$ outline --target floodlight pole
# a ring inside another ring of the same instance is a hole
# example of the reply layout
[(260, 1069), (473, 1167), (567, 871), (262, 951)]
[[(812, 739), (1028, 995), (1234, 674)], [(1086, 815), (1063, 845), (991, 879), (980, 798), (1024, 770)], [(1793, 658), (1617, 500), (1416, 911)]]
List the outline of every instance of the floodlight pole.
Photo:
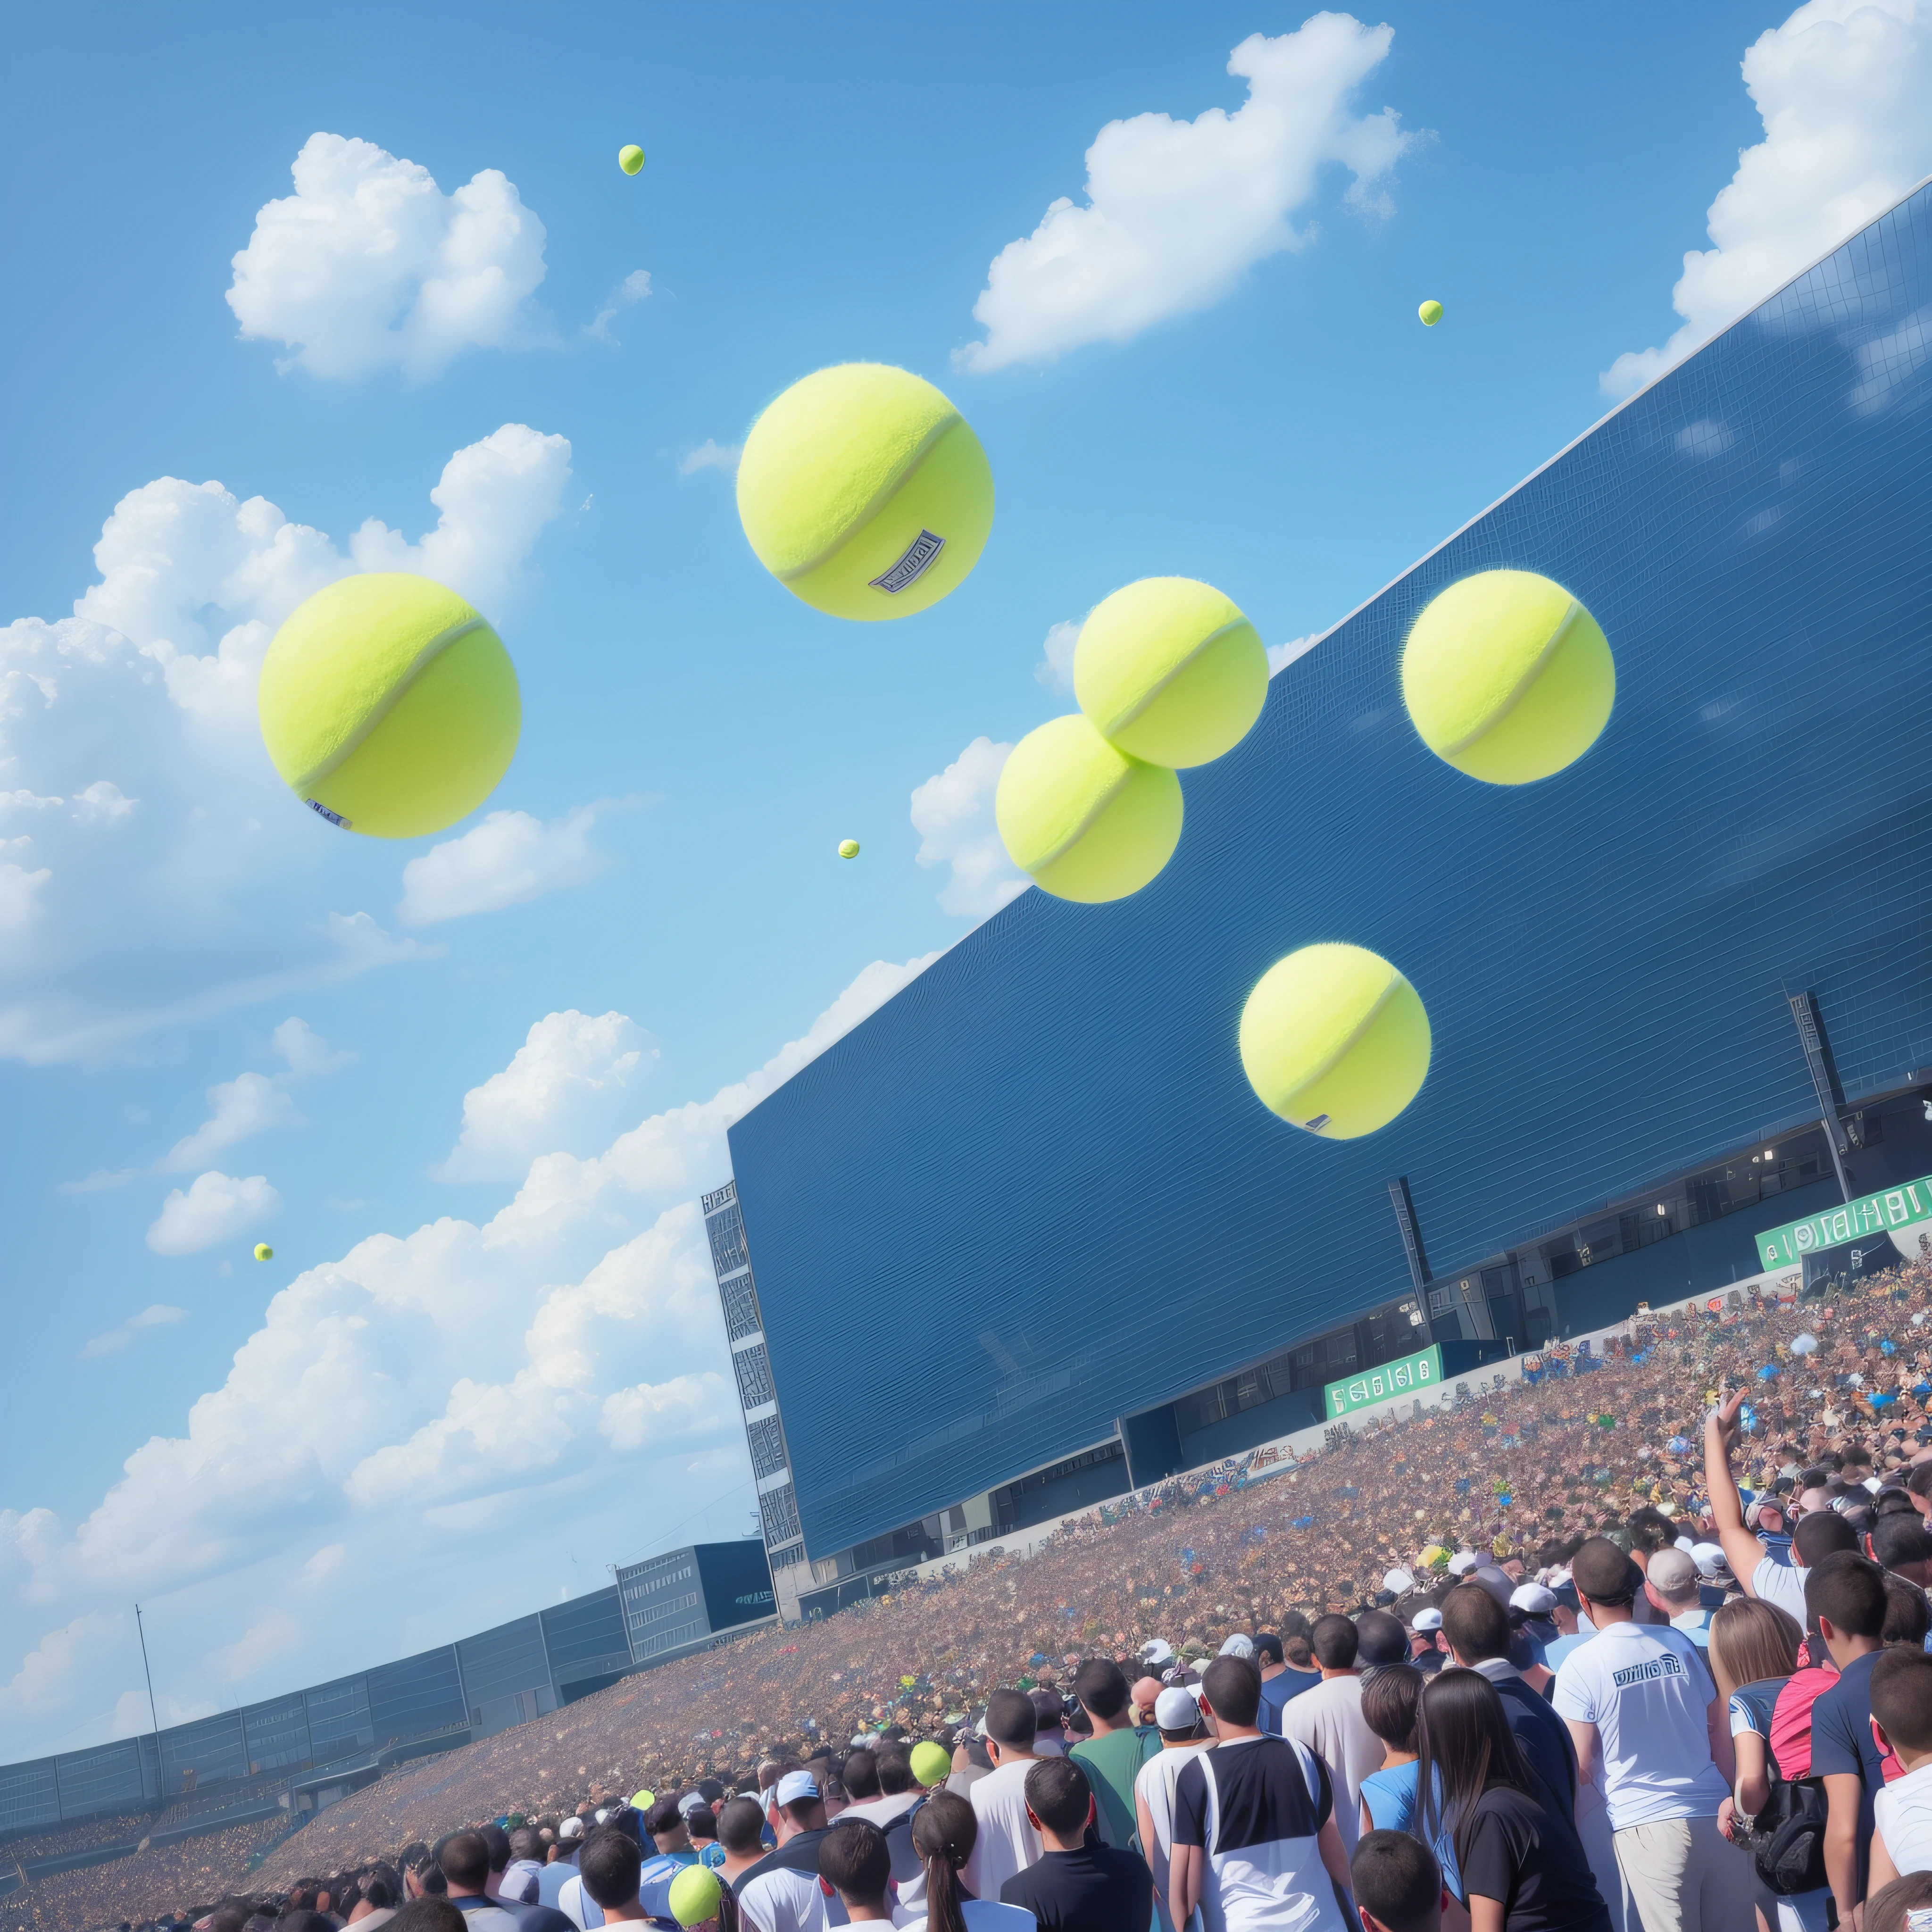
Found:
[(158, 1732), (158, 1718), (153, 1689), (151, 1670), (145, 1644), (145, 1634), (140, 1606), (137, 1601), (134, 1606), (151, 1708), (151, 1719), (156, 1746), (157, 1798), (162, 1796), (163, 1776)]

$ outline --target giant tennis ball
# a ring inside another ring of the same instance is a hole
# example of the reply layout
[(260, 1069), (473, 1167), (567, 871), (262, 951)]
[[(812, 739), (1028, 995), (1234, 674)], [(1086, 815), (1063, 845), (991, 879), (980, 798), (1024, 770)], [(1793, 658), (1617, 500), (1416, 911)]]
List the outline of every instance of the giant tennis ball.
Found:
[(1429, 748), (1458, 770), (1493, 784), (1522, 784), (1546, 777), (1572, 764), (1594, 742), (1610, 716), (1615, 695), (1616, 667), (1604, 634), (1588, 610), (1561, 586), (1539, 574), (1498, 568), (1464, 578), (1440, 592), (1422, 611), (1410, 631), (1400, 664), (1403, 698), (1413, 724)]
[(1420, 304), (1418, 313), (1420, 320), (1425, 326), (1432, 327), (1441, 320), (1444, 311), (1443, 305), (1438, 299), (1429, 298)]
[(1052, 721), (1027, 735), (1011, 753), (1001, 773), (995, 800), (996, 823), (1010, 856), (1045, 890), (1063, 898), (1090, 903), (1114, 900), (1138, 890), (1160, 872), (1179, 842), (1184, 806), (1179, 782), (1173, 770), (1132, 758), (1104, 740), (1083, 714), (1074, 713)]
[(1400, 1114), (1423, 1085), (1432, 1054), (1430, 1022), (1420, 998), (1404, 976), (1388, 962), (1366, 949), (1342, 943), (1319, 943), (1300, 948), (1276, 962), (1256, 982), (1244, 1008), (1239, 1029), (1239, 1051), (1246, 1075), (1263, 1103), (1286, 1120), (1326, 1138), (1352, 1138), (1373, 1132)]
[(823, 369), (793, 385), (767, 406), (748, 434), (738, 468), (736, 490), (741, 522), (754, 553), (768, 570), (804, 602), (834, 615), (865, 620), (902, 616), (934, 604), (966, 578), (982, 552), (993, 520), (994, 492), (990, 468), (980, 442), (950, 401), (935, 387), (903, 369), (855, 362)]
[(624, 173), (632, 176), (636, 176), (645, 165), (646, 156), (641, 148), (634, 144), (628, 144), (620, 148), (618, 157), (619, 165)]
[(1114, 592), (1093, 609), (1080, 632), (1074, 659), (1075, 691), (1082, 709), (1102, 735), (1120, 750), (1151, 763), (1184, 767), (1204, 764), (1233, 748), (1252, 727), (1265, 702), (1269, 675), (1265, 648), (1252, 624), (1232, 602), (1210, 585), (1182, 577), (1145, 578)]
[(927, 1739), (914, 1745), (910, 1755), (910, 1767), (921, 1786), (929, 1788), (940, 1783), (950, 1774), (952, 1761), (950, 1754), (938, 1742)]
[(508, 767), (518, 743), (521, 715), (516, 674), (504, 646), (484, 618), (456, 593), (419, 575), (370, 572), (342, 579), (310, 596), (280, 626), (264, 657), (258, 693), (258, 712), (266, 747), (280, 773), (298, 796), (334, 825), (374, 836), (401, 838), (441, 831), (471, 812), (489, 796)]
[(700, 1926), (717, 1916), (722, 1898), (722, 1885), (712, 1870), (700, 1864), (688, 1866), (674, 1877), (669, 1888), (668, 1901), (671, 1912), (681, 1928)]

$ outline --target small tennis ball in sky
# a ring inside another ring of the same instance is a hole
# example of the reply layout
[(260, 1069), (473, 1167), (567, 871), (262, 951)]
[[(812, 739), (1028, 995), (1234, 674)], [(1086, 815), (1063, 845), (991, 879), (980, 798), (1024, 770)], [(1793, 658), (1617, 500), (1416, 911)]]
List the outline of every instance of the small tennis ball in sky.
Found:
[(950, 1774), (952, 1758), (942, 1745), (929, 1739), (914, 1745), (910, 1756), (910, 1768), (920, 1785), (929, 1788), (939, 1784)]
[(1172, 770), (1132, 758), (1108, 742), (1082, 712), (1050, 721), (1027, 735), (1012, 752), (1000, 775), (995, 800), (996, 822), (1012, 861), (1054, 896), (1088, 904), (1115, 900), (1139, 890), (1160, 872), (1179, 842), (1184, 802), (1178, 778)]
[(721, 1881), (710, 1869), (701, 1865), (691, 1865), (681, 1870), (671, 1882), (668, 1900), (672, 1915), (681, 1928), (692, 1928), (703, 1924), (718, 1916), (722, 1896)]
[(1416, 990), (1390, 963), (1365, 948), (1326, 941), (1300, 948), (1275, 963), (1257, 982), (1243, 1008), (1238, 1046), (1244, 1072), (1260, 1100), (1278, 1116), (1323, 1138), (1354, 1138), (1374, 1132), (1399, 1116), (1422, 1088), (1431, 1058), (1431, 1031), (1426, 1012)]
[(511, 762), (520, 731), (520, 695), (514, 670), (503, 645), (487, 621), (458, 594), (422, 576), (378, 572), (345, 578), (313, 594), (286, 619), (267, 650), (260, 679), (257, 710), (265, 745), (279, 772), (297, 796), (333, 825), (376, 837), (401, 838), (442, 831), (487, 800)]
[(265, 1243), (256, 1244), (254, 1251), (254, 1257), (259, 1262), (264, 1262), (273, 1259), (274, 1250), (271, 1246)]
[(1439, 301), (1432, 298), (1421, 302), (1418, 312), (1420, 319), (1425, 326), (1433, 327), (1441, 320), (1444, 314), (1443, 305)]
[(621, 147), (618, 158), (619, 166), (627, 176), (635, 176), (645, 164), (646, 158), (644, 152), (640, 146), (632, 144)]
[(1588, 610), (1566, 590), (1546, 577), (1522, 570), (1500, 569), (1478, 572), (1448, 586), (1424, 608), (1410, 630), (1400, 665), (1402, 694), (1412, 722), (1430, 749), (1457, 769), (1490, 783), (1516, 784), (1545, 778), (1572, 764), (1593, 745), (1610, 716), (1616, 692), (1616, 666), (1605, 635)]
[(1204, 764), (1232, 749), (1253, 725), (1265, 701), (1269, 674), (1265, 648), (1252, 626), (1233, 602), (1210, 585), (1184, 577), (1145, 578), (1112, 593), (1090, 613), (1079, 634), (1074, 659), (1075, 691), (1082, 710), (1108, 742), (1131, 755), (1156, 764), (1185, 767)]
[(992, 526), (994, 491), (989, 465), (979, 440), (950, 401), (932, 385), (901, 368), (856, 362), (823, 369), (791, 386), (765, 409), (747, 435), (737, 472), (736, 500), (743, 530), (760, 563), (803, 602), (831, 614), (868, 621), (902, 616), (932, 606), (959, 585), (976, 562)]
[(848, 838), (840, 842), (836, 849), (841, 859), (852, 860), (859, 855), (860, 847), (858, 841)]

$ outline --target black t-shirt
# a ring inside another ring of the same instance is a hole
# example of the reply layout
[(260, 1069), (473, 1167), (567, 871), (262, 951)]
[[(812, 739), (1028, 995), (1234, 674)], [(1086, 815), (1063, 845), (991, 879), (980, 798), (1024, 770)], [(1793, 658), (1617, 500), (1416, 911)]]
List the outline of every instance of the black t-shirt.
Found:
[(1006, 1880), (1000, 1888), (1000, 1901), (1031, 1912), (1046, 1932), (1117, 1932), (1147, 1926), (1152, 1912), (1152, 1876), (1147, 1862), (1132, 1852), (1090, 1844), (1074, 1852), (1046, 1852), (1040, 1860)]
[(1495, 1786), (1484, 1794), (1471, 1812), (1467, 1833), (1456, 1832), (1457, 1840), (1466, 1846), (1458, 1859), (1464, 1895), (1478, 1894), (1498, 1900), (1504, 1905), (1505, 1932), (1611, 1932), (1610, 1916), (1574, 1829), (1557, 1808), (1546, 1808), (1510, 1786)]

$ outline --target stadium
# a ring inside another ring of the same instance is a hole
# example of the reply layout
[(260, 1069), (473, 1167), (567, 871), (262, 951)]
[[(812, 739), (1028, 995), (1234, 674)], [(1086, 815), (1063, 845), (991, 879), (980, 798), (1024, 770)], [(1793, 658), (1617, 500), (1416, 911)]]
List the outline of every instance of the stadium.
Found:
[[(868, 1589), (868, 1573), (936, 1560), (1319, 1422), (1327, 1384), (1434, 1343), (1514, 1354), (1664, 1301), (1761, 1276), (1758, 1234), (1932, 1171), (1932, 992), (1923, 970), (1932, 899), (1932, 746), (1917, 704), (1932, 605), (1925, 324), (1932, 290), (1932, 191), (1924, 187), (1603, 421), (1321, 638), (1274, 678), (1262, 721), (1234, 752), (1186, 778), (1186, 830), (1174, 863), (1128, 900), (1089, 908), (1028, 891), (740, 1120), (730, 1135), (736, 1183), (704, 1201), (782, 1617), (830, 1610)], [(1616, 711), (1587, 758), (1539, 785), (1485, 787), (1432, 758), (1404, 716), (1396, 669), (1408, 627), (1436, 592), (1470, 572), (1507, 566), (1553, 577), (1597, 614), (1616, 654)], [(1382, 1132), (1336, 1144), (1288, 1130), (1254, 1100), (1234, 1045), (1247, 990), (1282, 953), (1318, 939), (1348, 939), (1396, 963), (1427, 1004), (1436, 1053), (1420, 1098)], [(1804, 1258), (1808, 1275), (1893, 1264), (1898, 1250), (1868, 1218)], [(855, 1436), (854, 1401), (874, 1380), (898, 1399)]]

